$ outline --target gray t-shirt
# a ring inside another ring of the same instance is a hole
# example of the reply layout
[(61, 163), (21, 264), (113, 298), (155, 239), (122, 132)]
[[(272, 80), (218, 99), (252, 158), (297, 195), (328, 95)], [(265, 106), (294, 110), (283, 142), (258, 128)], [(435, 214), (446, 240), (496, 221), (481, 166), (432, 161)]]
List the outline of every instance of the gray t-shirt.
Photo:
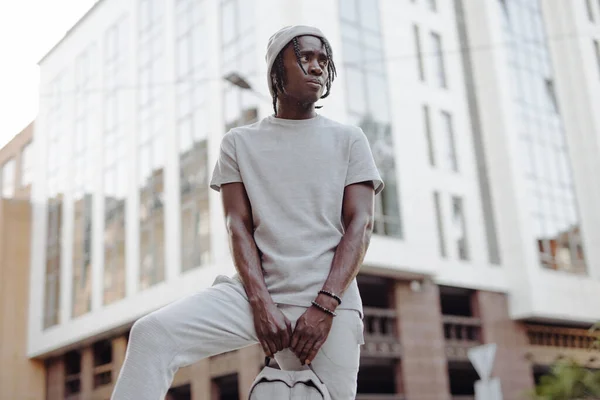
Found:
[[(338, 123), (322, 116), (304, 120), (287, 120), (270, 116), (254, 124), (232, 129), (223, 138), (219, 157), (209, 186), (218, 192), (223, 183), (243, 182), (251, 204), (255, 229), (254, 238), (261, 255), (265, 281), (275, 303), (308, 307), (322, 288), (330, 270), (335, 251), (344, 233), (341, 215), (345, 185), (372, 180), (377, 194), (384, 186), (375, 164), (367, 138), (360, 128)], [(344, 294), (341, 308), (362, 311), (362, 303), (355, 279)]]

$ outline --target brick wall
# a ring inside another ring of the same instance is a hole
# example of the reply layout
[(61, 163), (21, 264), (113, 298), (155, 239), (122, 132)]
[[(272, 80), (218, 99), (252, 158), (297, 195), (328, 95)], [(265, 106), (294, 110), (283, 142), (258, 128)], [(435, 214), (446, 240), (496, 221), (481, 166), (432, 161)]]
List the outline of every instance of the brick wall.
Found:
[(409, 282), (399, 281), (395, 283), (393, 296), (398, 316), (398, 330), (403, 353), (398, 369), (397, 380), (398, 392), (404, 393), (406, 400), (421, 400), (425, 399), (450, 400), (449, 382), (439, 294), (439, 287), (432, 283), (424, 283), (419, 291), (411, 290)]
[(43, 399), (45, 380), (44, 366), (41, 362), (31, 361), (27, 358), (29, 275), (29, 255), (30, 207), (28, 202), (19, 200), (0, 200), (0, 399), (9, 399), (32, 400)]
[(518, 322), (510, 319), (506, 295), (499, 293), (479, 291), (473, 295), (473, 310), (476, 316), (482, 320), (482, 338), (485, 343), (497, 343), (496, 356), (492, 376), (500, 378), (504, 397), (507, 400), (524, 398), (524, 394), (534, 387), (533, 375), (530, 363), (525, 358), (528, 342), (524, 327)]

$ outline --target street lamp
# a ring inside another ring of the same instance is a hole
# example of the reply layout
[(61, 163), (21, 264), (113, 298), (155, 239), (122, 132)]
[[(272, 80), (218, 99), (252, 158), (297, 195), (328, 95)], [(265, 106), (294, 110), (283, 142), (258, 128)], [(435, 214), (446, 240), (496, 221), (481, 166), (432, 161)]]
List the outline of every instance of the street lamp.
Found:
[(243, 90), (246, 90), (254, 94), (254, 95), (262, 100), (270, 102), (273, 100), (259, 92), (253, 89), (249, 82), (246, 79), (236, 72), (231, 72), (223, 77), (224, 80), (229, 82), (235, 86)]

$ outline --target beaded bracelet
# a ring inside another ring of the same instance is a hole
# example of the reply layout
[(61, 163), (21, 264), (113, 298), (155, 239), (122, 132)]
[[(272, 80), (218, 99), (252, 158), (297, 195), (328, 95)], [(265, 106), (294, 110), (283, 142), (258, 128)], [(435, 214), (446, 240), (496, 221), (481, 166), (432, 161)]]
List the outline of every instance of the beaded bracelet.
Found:
[(321, 290), (320, 289), (319, 294), (324, 294), (335, 299), (338, 303), (338, 305), (341, 305), (342, 301), (340, 297), (333, 293), (329, 291), (325, 290)]
[(324, 312), (333, 316), (337, 316), (337, 314), (333, 311), (321, 305), (315, 301), (311, 301), (312, 305)]

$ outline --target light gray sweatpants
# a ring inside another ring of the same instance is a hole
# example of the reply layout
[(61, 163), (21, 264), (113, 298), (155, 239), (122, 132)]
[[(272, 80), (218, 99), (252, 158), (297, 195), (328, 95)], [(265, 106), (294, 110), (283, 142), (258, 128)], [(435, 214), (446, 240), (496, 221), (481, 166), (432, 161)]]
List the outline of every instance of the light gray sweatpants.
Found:
[[(163, 400), (177, 370), (207, 357), (248, 346), (258, 342), (255, 332), (251, 310), (244, 288), (238, 280), (219, 275), (212, 287), (170, 304), (140, 319), (132, 326), (125, 361), (114, 389), (112, 400)], [(360, 346), (363, 342), (363, 323), (358, 311), (339, 309), (328, 338), (311, 364), (314, 371), (328, 388), (333, 400), (347, 400), (355, 398), (360, 354)], [(275, 354), (275, 358), (282, 369), (289, 370), (303, 369), (300, 362), (290, 349)], [(287, 305), (279, 305), (282, 311), (291, 322), (293, 326), (307, 308)]]

